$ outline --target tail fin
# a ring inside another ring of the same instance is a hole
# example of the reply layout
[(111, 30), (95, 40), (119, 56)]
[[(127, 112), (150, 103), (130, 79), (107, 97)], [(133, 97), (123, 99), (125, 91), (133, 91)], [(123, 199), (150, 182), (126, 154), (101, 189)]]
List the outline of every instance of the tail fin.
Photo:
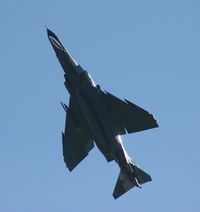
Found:
[(135, 186), (138, 186), (138, 182), (140, 185), (150, 181), (152, 181), (151, 176), (146, 173), (142, 170), (140, 169), (135, 165), (131, 163), (130, 164), (136, 179), (136, 181), (131, 181), (121, 170), (113, 193), (113, 197), (116, 199), (128, 191)]

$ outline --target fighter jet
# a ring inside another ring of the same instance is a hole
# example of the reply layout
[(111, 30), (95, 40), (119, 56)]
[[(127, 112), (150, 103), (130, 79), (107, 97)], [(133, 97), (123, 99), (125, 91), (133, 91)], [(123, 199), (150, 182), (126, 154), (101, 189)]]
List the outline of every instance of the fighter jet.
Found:
[(137, 132), (158, 127), (158, 125), (152, 114), (134, 104), (126, 99), (122, 100), (111, 94), (101, 89), (99, 85), (96, 85), (89, 73), (85, 70), (75, 61), (64, 47), (56, 35), (51, 30), (47, 29), (48, 38), (64, 71), (65, 82), (64, 84), (70, 95), (69, 106), (61, 102), (62, 105), (66, 113), (66, 120), (65, 129), (62, 135), (63, 154), (65, 163), (70, 172), (84, 159), (93, 148), (95, 143), (98, 148), (108, 162), (114, 161), (119, 165), (120, 173), (115, 187), (113, 193), (113, 197), (116, 199), (135, 186), (141, 188), (141, 185), (152, 180), (150, 175), (143, 171), (134, 163), (125, 150), (122, 141), (121, 135)]

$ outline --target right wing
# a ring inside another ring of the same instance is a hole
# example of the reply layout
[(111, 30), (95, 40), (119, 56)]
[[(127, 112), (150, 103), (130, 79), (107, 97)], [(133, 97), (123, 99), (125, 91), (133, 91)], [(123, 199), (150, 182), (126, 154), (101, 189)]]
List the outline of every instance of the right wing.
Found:
[(122, 134), (120, 135), (127, 133), (125, 132), (131, 133), (145, 130), (153, 128), (158, 127), (158, 125), (152, 114), (143, 109), (127, 100), (124, 101), (107, 92), (106, 93), (102, 92), (103, 97), (109, 108), (112, 118), (113, 127), (116, 128), (117, 133)]
[(70, 108), (64, 107), (67, 113), (66, 116), (66, 120), (65, 133), (62, 134), (63, 150), (64, 161), (65, 161), (67, 168), (68, 166), (69, 171), (71, 171), (87, 156), (89, 152), (94, 146), (93, 137), (87, 122), (84, 117), (79, 108), (77, 102), (72, 98), (74, 97), (70, 97), (70, 102), (69, 107)]

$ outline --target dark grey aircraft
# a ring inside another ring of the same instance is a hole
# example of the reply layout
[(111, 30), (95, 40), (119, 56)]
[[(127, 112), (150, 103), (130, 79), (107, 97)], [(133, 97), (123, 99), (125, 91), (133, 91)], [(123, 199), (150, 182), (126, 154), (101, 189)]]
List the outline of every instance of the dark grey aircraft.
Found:
[(65, 131), (62, 135), (63, 151), (64, 161), (70, 172), (87, 156), (89, 152), (94, 146), (94, 141), (98, 148), (105, 157), (108, 162), (115, 160), (121, 170), (112, 196), (116, 199), (135, 186), (140, 188), (142, 183), (143, 184), (151, 180), (151, 176), (146, 173), (137, 166), (128, 155), (123, 146), (120, 135), (131, 133), (158, 127), (157, 123), (153, 116), (148, 112), (127, 100), (122, 100), (107, 92), (101, 90), (100, 86), (95, 84), (89, 73), (85, 70), (73, 59), (54, 33), (47, 29), (48, 37), (52, 45), (58, 59), (64, 71), (65, 85), (70, 95), (69, 107), (65, 103), (61, 103), (66, 113), (66, 122)]

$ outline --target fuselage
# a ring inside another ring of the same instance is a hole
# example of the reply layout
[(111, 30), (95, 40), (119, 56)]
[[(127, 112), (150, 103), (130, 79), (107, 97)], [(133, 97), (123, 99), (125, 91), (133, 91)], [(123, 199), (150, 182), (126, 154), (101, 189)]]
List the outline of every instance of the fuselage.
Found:
[[(124, 148), (123, 145), (121, 136), (117, 134), (117, 132), (112, 127), (111, 122), (111, 118), (109, 108), (106, 104), (101, 98), (99, 85), (97, 88), (94, 83), (90, 84), (91, 83), (81, 84), (80, 88), (76, 88), (74, 95), (75, 95), (80, 108), (88, 123), (93, 134), (96, 145), (108, 161), (115, 160), (123, 172), (130, 180), (134, 180), (133, 172), (131, 169), (130, 162), (131, 160)], [(96, 90), (95, 100), (92, 90)], [(94, 82), (93, 79), (89, 81)]]
[(118, 150), (122, 148), (120, 140), (119, 141), (118, 136), (115, 132), (110, 123), (110, 116), (109, 111), (106, 105), (103, 101), (102, 101), (100, 93), (98, 96), (98, 91), (97, 91), (95, 96), (92, 94), (94, 93), (89, 91), (92, 89), (98, 89), (96, 88), (92, 88), (88, 86), (83, 86), (82, 89), (77, 89), (76, 92), (76, 97), (82, 112), (87, 120), (92, 132), (93, 132), (95, 142), (100, 151), (105, 155), (113, 158), (114, 160), (113, 154)]

